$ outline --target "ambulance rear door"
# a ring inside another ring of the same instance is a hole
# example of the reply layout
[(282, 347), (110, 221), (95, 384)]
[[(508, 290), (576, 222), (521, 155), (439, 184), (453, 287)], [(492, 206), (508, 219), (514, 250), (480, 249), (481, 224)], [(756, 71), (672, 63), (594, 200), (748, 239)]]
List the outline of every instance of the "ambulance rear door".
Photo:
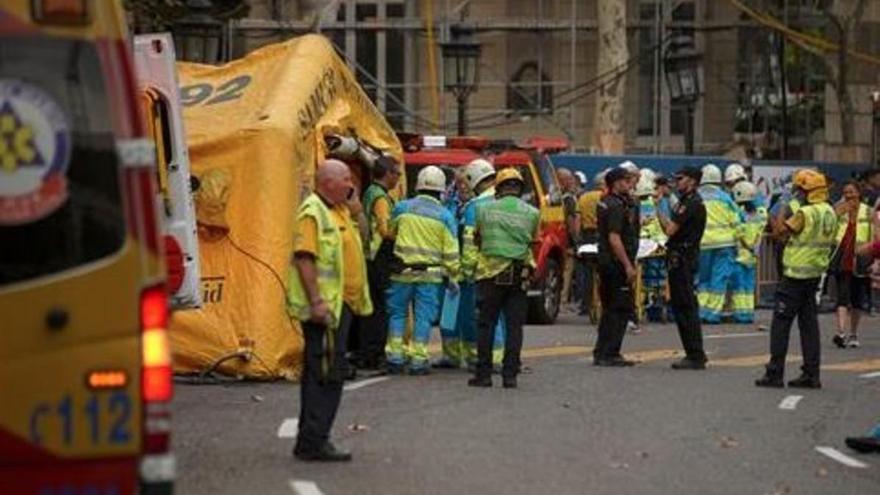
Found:
[(148, 130), (155, 143), (158, 168), (159, 202), (163, 220), (164, 243), (167, 257), (169, 293), (173, 309), (195, 308), (201, 306), (199, 255), (190, 165), (176, 71), (174, 45), (171, 35), (167, 33), (134, 36), (134, 55), (141, 99)]

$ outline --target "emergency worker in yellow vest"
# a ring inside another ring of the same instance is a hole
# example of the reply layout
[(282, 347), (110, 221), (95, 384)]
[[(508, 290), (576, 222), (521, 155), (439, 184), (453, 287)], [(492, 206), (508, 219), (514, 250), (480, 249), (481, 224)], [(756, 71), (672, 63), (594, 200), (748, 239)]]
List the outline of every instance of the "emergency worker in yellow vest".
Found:
[(759, 197), (757, 187), (750, 182), (743, 180), (734, 184), (731, 191), (735, 201), (743, 210), (744, 222), (739, 225), (736, 232), (737, 254), (732, 283), (732, 300), (733, 318), (736, 323), (749, 324), (754, 322), (757, 253), (768, 221), (768, 213)]
[(395, 203), (389, 192), (397, 186), (401, 173), (398, 162), (390, 156), (381, 156), (375, 163), (371, 171), (373, 181), (364, 193), (363, 205), (369, 231), (367, 247), (367, 258), (368, 280), (374, 311), (372, 315), (361, 320), (361, 325), (363, 354), (358, 366), (367, 369), (378, 369), (385, 358), (385, 347), (387, 340), (388, 322), (385, 295), (390, 285), (390, 268), (393, 257), (394, 236), (391, 226), (391, 216)]
[[(478, 250), (475, 240), (477, 210), (482, 205), (494, 200), (496, 171), (493, 165), (484, 159), (476, 159), (465, 167), (464, 177), (470, 188), (469, 197), (459, 216), (459, 228), (461, 248), (461, 269), (460, 274), (459, 305), (454, 329), (445, 329), (441, 327), (441, 335), (443, 339), (443, 359), (436, 363), (433, 367), (453, 369), (465, 365), (472, 371), (476, 369), (477, 357), (476, 288), (475, 279), (478, 256)], [(493, 363), (500, 364), (504, 346), (505, 332), (503, 318), (499, 318), (493, 345)]]
[(835, 275), (837, 292), (837, 333), (832, 340), (835, 345), (841, 348), (857, 348), (859, 344), (857, 335), (861, 314), (870, 310), (871, 281), (869, 277), (872, 258), (856, 255), (856, 247), (873, 240), (873, 232), (870, 207), (862, 202), (862, 192), (860, 184), (854, 180), (843, 185), (843, 197), (835, 206), (835, 210), (838, 215), (837, 244), (831, 263), (831, 272)]
[(719, 324), (721, 320), (727, 293), (730, 288), (735, 267), (736, 251), (736, 231), (742, 220), (740, 209), (736, 205), (730, 195), (721, 185), (722, 178), (720, 169), (711, 163), (702, 168), (702, 177), (699, 193), (705, 206), (707, 215), (705, 231), (701, 240), (699, 270), (698, 297), (701, 322), (708, 324)]
[[(454, 216), (441, 202), (441, 196), (446, 189), (446, 177), (443, 171), (435, 166), (427, 166), (417, 176), (416, 197), (398, 203), (392, 213), (392, 227), (396, 235), (394, 249), (395, 262), (392, 267), (391, 284), (388, 293), (389, 332), (386, 353), (388, 372), (392, 374), (401, 374), (408, 363), (410, 375), (427, 375), (430, 369), (429, 356), (427, 348), (433, 325), (439, 318), (445, 283), (455, 291), (458, 287), (456, 282), (460, 266), (457, 227)], [(403, 338), (410, 307), (414, 319), (413, 337), (405, 347)]]
[[(640, 239), (655, 241), (661, 245), (665, 244), (667, 238), (659, 219), (654, 197), (656, 192), (655, 178), (656, 174), (650, 169), (644, 168), (634, 191), (640, 206)], [(656, 299), (650, 300), (651, 296), (656, 294), (663, 288), (666, 281), (666, 273), (665, 260), (660, 257), (654, 256), (640, 261), (642, 268), (642, 284), (647, 298), (645, 311), (649, 321), (659, 321), (664, 301)], [(643, 297), (640, 293), (635, 297)]]
[(802, 376), (788, 382), (788, 387), (805, 388), (821, 388), (820, 375), (820, 340), (817, 307), (817, 293), (820, 289), (822, 276), (828, 268), (832, 252), (836, 244), (837, 226), (837, 214), (828, 202), (828, 191), (826, 179), (821, 173), (809, 170), (797, 173), (793, 186), (807, 200), (790, 219), (784, 222), (773, 221), (773, 234), (787, 240), (783, 256), (784, 273), (777, 289), (771, 329), (770, 349), (771, 357), (764, 376), (755, 382), (757, 386), (783, 388), (784, 369), (792, 322), (797, 316), (803, 357)]
[(366, 268), (359, 234), (346, 206), (346, 201), (355, 191), (347, 165), (337, 160), (328, 160), (318, 167), (316, 175), (316, 191), (306, 198), (299, 208), (289, 283), (288, 306), (290, 315), (301, 322), (304, 340), (304, 364), (302, 372), (299, 429), (294, 454), (299, 459), (309, 461), (349, 461), (352, 454), (337, 449), (328, 439), (341, 398), (344, 378), (348, 372), (345, 356), (347, 335), (354, 315), (363, 316), (373, 312), (366, 279)]
[(478, 387), (492, 387), (492, 347), (496, 327), (500, 314), (504, 314), (507, 332), (505, 341), (502, 371), (503, 387), (515, 389), (520, 368), (520, 356), (528, 303), (526, 289), (535, 266), (533, 247), (538, 235), (540, 215), (537, 209), (521, 199), (525, 183), (519, 172), (514, 168), (506, 168), (498, 172), (496, 182), (496, 199), (478, 207), (475, 237), (479, 250), (476, 272), (477, 285), (478, 329), (478, 362), (474, 378), (470, 379), (468, 385)]

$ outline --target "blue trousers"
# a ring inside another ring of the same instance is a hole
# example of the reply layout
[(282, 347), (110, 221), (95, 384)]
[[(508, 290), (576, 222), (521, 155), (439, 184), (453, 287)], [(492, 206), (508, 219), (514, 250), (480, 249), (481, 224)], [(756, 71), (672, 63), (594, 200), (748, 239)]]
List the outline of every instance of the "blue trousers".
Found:
[[(458, 313), (454, 330), (441, 328), (441, 334), (443, 341), (444, 358), (460, 365), (476, 364), (477, 358), (477, 332), (476, 309), (476, 284), (462, 281), (460, 285), (460, 295)], [(493, 342), (493, 362), (500, 363), (503, 354), (505, 338), (505, 324), (502, 314), (496, 327), (495, 338)]]
[[(389, 326), (388, 342), (386, 346), (386, 355), (388, 364), (402, 366), (408, 361), (411, 368), (423, 368), (429, 366), (428, 344), (433, 326), (439, 317), (444, 289), (442, 283), (416, 283), (392, 281), (387, 293), (387, 306)], [(413, 310), (414, 326), (412, 340), (404, 346), (404, 336), (409, 310), (412, 305)]]
[(734, 269), (735, 269), (736, 247), (725, 247), (723, 248), (702, 250), (700, 254), (698, 285), (698, 301), (700, 308), (700, 317), (703, 322), (709, 324), (720, 324), (727, 292), (731, 289)]
[(754, 323), (754, 318), (756, 275), (756, 268), (754, 265), (750, 266), (739, 263), (735, 263), (733, 272), (731, 288), (732, 294), (733, 317), (735, 322), (740, 323)]

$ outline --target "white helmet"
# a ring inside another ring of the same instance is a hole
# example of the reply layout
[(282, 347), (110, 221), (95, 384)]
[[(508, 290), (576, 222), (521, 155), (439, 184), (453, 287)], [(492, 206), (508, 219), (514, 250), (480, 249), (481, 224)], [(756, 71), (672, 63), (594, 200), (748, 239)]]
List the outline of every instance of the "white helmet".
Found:
[(743, 180), (735, 184), (732, 189), (733, 198), (738, 204), (752, 201), (756, 199), (758, 194), (758, 190), (756, 186), (747, 180)]
[(639, 174), (640, 171), (637, 165), (631, 161), (627, 160), (618, 165), (618, 167), (624, 169), (628, 172), (632, 174)]
[(745, 169), (741, 164), (737, 163), (732, 163), (725, 169), (724, 174), (724, 182), (727, 184), (733, 184), (743, 180), (748, 180)]
[(594, 181), (596, 185), (605, 186), (605, 177), (607, 174), (611, 169), (610, 168), (606, 168), (595, 175)]
[(465, 177), (468, 183), (469, 188), (474, 191), (479, 183), (488, 178), (494, 176), (496, 173), (494, 166), (485, 159), (479, 158), (470, 162), (465, 169)]
[(720, 169), (715, 165), (710, 163), (701, 168), (702, 175), (701, 184), (721, 184), (722, 180), (722, 175)]
[(643, 169), (640, 177), (635, 188), (635, 195), (641, 198), (653, 195), (656, 187), (654, 181), (655, 176), (654, 172), (649, 169)]
[(580, 171), (573, 172), (582, 187), (587, 185), (588, 181), (587, 177), (584, 173)]
[(417, 191), (425, 191), (444, 192), (446, 189), (446, 175), (439, 167), (431, 165), (433, 166), (428, 166), (419, 172), (417, 179), (416, 188)]

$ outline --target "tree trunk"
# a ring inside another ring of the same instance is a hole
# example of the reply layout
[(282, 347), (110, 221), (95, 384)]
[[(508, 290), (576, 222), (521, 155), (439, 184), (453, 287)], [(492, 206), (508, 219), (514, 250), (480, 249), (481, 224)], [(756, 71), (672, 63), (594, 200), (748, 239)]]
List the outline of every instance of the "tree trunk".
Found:
[(598, 74), (605, 76), (597, 94), (594, 123), (595, 145), (602, 153), (611, 154), (624, 153), (625, 135), (624, 100), (625, 96), (627, 61), (629, 57), (626, 32), (626, 0), (598, 0), (598, 33), (599, 37)]
[(839, 38), (839, 49), (837, 53), (838, 77), (836, 88), (836, 96), (838, 101), (840, 120), (840, 127), (842, 140), (842, 144), (847, 146), (852, 144), (855, 130), (853, 101), (849, 90), (848, 75), (849, 75), (848, 58), (849, 40), (850, 34), (849, 30), (841, 30)]

